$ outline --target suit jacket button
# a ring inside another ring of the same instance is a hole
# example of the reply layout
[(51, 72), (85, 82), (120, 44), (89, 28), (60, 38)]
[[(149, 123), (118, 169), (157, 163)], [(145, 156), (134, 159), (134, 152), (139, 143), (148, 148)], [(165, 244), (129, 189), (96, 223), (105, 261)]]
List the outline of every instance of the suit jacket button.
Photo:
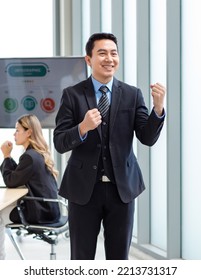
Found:
[(95, 166), (94, 164), (93, 169), (96, 170), (97, 168), (96, 164)]

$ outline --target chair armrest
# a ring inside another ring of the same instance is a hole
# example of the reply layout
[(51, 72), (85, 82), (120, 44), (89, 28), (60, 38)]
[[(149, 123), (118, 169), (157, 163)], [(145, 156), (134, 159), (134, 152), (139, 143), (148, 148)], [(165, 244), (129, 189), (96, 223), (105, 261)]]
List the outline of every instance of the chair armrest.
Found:
[(33, 200), (47, 202), (53, 202), (60, 203), (64, 206), (67, 206), (67, 203), (63, 201), (64, 200), (58, 198), (56, 199), (47, 198), (43, 197), (35, 197), (25, 196), (20, 200)]

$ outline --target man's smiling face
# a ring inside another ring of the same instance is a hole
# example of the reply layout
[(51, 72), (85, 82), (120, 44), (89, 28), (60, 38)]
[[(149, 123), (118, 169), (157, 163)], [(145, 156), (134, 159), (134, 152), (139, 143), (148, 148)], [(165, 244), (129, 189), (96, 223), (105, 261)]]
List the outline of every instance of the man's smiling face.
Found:
[(118, 68), (119, 64), (119, 57), (117, 47), (115, 43), (111, 40), (106, 39), (102, 39), (94, 42), (94, 47), (92, 51), (92, 56), (87, 56), (85, 57), (86, 63), (90, 66), (92, 70), (92, 74), (95, 79), (104, 84), (108, 83), (112, 78), (114, 74)]

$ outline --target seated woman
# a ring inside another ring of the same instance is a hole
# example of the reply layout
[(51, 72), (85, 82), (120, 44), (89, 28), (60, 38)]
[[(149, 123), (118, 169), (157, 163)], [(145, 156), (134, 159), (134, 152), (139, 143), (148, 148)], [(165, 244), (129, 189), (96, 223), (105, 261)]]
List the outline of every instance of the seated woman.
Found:
[[(28, 196), (33, 196), (57, 199), (58, 191), (56, 179), (58, 172), (54, 167), (54, 163), (47, 144), (44, 138), (40, 122), (35, 115), (27, 114), (19, 118), (16, 123), (16, 130), (14, 134), (14, 138), (16, 145), (22, 145), (24, 148), (24, 152), (19, 159), (18, 165), (11, 156), (11, 153), (13, 146), (12, 142), (7, 141), (2, 144), (1, 149), (4, 159), (0, 167), (4, 182), (8, 188), (15, 188), (24, 185), (28, 188)], [(25, 219), (29, 223), (41, 224), (46, 223), (54, 223), (58, 221), (60, 217), (60, 213), (59, 204), (52, 202), (26, 201), (23, 206)], [(21, 222), (16, 207), (12, 209), (9, 219), (13, 222)], [(3, 222), (5, 225), (5, 217), (2, 217), (4, 221)]]

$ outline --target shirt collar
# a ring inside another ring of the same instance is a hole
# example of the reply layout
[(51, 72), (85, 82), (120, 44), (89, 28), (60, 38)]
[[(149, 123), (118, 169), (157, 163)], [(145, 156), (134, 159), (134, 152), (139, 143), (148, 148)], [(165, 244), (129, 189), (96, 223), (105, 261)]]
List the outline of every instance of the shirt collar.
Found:
[(92, 76), (91, 77), (95, 92), (98, 92), (99, 88), (103, 85), (106, 85), (108, 88), (110, 92), (112, 92), (113, 78), (112, 78), (110, 82), (106, 84), (103, 84), (98, 81)]

